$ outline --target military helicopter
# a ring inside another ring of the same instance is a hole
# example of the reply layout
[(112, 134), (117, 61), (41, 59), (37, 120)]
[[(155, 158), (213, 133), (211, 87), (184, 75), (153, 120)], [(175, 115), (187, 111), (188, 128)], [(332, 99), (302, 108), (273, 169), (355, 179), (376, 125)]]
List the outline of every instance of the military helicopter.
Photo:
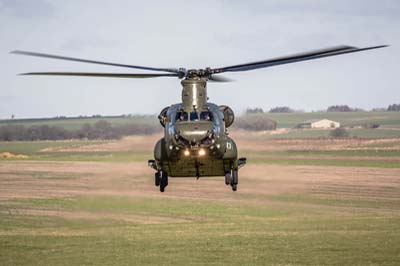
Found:
[(155, 144), (154, 153), (154, 159), (148, 160), (148, 165), (155, 170), (155, 184), (163, 193), (168, 184), (168, 177), (194, 177), (198, 178), (206, 176), (225, 176), (225, 185), (230, 185), (233, 191), (237, 191), (238, 179), (238, 170), (246, 164), (246, 158), (238, 158), (238, 149), (233, 139), (228, 136), (228, 128), (234, 123), (234, 112), (230, 107), (223, 105), (218, 105), (208, 102), (207, 91), (207, 81), (226, 82), (231, 81), (220, 75), (221, 73), (246, 71), (309, 60), (387, 47), (384, 45), (361, 48), (344, 45), (261, 61), (215, 68), (194, 69), (176, 68), (161, 68), (113, 63), (25, 51), (16, 51), (10, 52), (16, 54), (104, 65), (154, 71), (159, 73), (131, 73), (43, 72), (24, 73), (19, 75), (81, 76), (90, 77), (136, 78), (175, 77), (182, 79), (182, 102), (163, 108), (158, 117), (160, 123), (164, 128), (164, 136)]

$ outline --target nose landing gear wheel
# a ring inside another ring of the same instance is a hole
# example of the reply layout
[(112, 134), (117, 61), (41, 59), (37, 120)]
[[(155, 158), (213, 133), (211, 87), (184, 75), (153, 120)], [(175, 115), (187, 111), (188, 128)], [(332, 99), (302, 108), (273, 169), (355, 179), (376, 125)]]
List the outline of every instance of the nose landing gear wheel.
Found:
[(160, 192), (164, 192), (166, 186), (168, 186), (168, 174), (166, 172), (162, 172), (160, 184)]

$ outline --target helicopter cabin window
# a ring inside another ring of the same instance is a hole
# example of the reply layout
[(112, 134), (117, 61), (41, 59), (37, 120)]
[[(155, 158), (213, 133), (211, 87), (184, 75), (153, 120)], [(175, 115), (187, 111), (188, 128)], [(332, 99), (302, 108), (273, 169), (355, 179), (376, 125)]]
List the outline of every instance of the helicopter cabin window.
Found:
[(210, 121), (214, 120), (212, 118), (212, 114), (208, 111), (204, 111), (200, 113), (200, 120)]
[(192, 112), (190, 112), (190, 119), (191, 121), (195, 121), (199, 120), (198, 113), (194, 111)]
[(188, 119), (188, 113), (186, 112), (179, 111), (178, 113), (177, 111), (176, 117), (176, 121), (187, 121)]

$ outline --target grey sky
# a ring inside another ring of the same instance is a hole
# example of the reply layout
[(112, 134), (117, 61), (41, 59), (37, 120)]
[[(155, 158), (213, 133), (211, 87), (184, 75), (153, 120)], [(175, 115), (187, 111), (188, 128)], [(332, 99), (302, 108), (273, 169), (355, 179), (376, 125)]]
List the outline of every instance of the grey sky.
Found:
[(292, 1), (119, 1), (6, 0), (0, 0), (0, 118), (9, 118), (13, 113), (18, 117), (35, 117), (65, 115), (69, 116), (98, 114), (157, 113), (165, 106), (180, 101), (180, 80), (173, 78), (161, 78), (149, 80), (64, 77), (20, 77), (18, 73), (36, 71), (77, 71), (130, 72), (128, 69), (13, 55), (8, 52), (18, 49), (115, 62), (160, 67), (216, 67), (270, 58), (315, 49), (344, 44), (359, 46), (390, 44), (389, 48), (239, 73), (224, 75), (237, 81), (232, 83), (222, 84), (208, 83), (209, 101), (232, 106), (237, 113), (248, 107), (260, 107), (267, 109), (276, 106), (286, 105), (297, 109), (312, 110), (323, 109), (332, 104), (345, 104), (368, 109), (400, 102), (399, 76), (400, 56), (400, 1), (314, 1), (310, 0)]

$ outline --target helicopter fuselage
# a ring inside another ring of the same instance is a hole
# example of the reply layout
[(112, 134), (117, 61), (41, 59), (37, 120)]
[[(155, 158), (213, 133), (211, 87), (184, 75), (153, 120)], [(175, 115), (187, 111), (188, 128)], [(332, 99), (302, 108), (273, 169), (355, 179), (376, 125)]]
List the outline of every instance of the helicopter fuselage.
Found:
[(154, 151), (154, 162), (149, 165), (160, 172), (167, 172), (169, 177), (192, 177), (213, 176), (223, 176), (235, 169), (244, 164), (245, 160), (238, 161), (238, 154), (236, 144), (233, 139), (228, 136), (227, 126), (233, 123), (233, 116), (227, 125), (224, 113), (218, 105), (207, 102), (206, 80), (200, 78), (189, 78), (182, 81), (182, 103), (174, 104), (169, 107), (163, 109), (159, 116), (160, 122), (164, 127), (164, 137), (156, 143)]
[[(224, 176), (226, 172), (229, 172), (233, 167), (237, 167), (237, 148), (235, 143), (227, 134), (223, 119), (223, 115), (216, 104), (207, 103), (206, 110), (202, 110), (195, 114), (194, 110), (186, 115), (181, 114), (186, 112), (181, 110), (183, 104), (176, 104), (171, 106), (167, 113), (167, 122), (165, 125), (165, 136), (157, 142), (154, 152), (154, 156), (157, 163), (157, 168), (163, 171), (167, 171), (169, 176), (176, 177)], [(207, 119), (205, 113), (207, 113), (207, 117), (212, 117)]]

